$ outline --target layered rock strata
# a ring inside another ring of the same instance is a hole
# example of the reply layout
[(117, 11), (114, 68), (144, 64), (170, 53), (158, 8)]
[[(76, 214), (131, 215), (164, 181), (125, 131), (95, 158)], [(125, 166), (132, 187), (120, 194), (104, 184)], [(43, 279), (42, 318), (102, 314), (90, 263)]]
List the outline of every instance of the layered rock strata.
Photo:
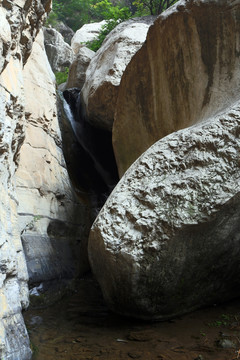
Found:
[(239, 140), (240, 128), (240, 102), (220, 114), (192, 127), (176, 132), (160, 140), (151, 147), (130, 167), (114, 190), (101, 211), (92, 228), (89, 240), (89, 256), (93, 271), (101, 286), (104, 297), (110, 308), (118, 313), (139, 318), (165, 320), (203, 306), (213, 304), (239, 296), (240, 216), (240, 162), (239, 154), (240, 144)]
[(203, 120), (227, 106), (237, 99), (239, 94), (240, 75), (239, 71), (240, 59), (239, 37), (240, 33), (240, 5), (238, 1), (223, 0), (219, 1), (193, 0), (189, 1), (181, 0), (158, 17), (154, 24), (149, 30), (146, 42), (133, 58), (123, 75), (117, 101), (113, 131), (113, 146), (120, 176), (122, 176), (128, 167), (150, 146), (156, 141), (172, 132)]

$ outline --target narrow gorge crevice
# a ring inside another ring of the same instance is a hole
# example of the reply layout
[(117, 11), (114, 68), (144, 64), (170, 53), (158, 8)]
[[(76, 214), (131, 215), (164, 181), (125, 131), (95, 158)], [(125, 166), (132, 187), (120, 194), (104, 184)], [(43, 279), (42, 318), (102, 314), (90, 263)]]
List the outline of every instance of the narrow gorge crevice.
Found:
[(71, 88), (59, 94), (59, 110), (60, 126), (62, 134), (63, 146), (63, 150), (70, 178), (74, 186), (76, 191), (80, 198), (88, 202), (92, 211), (92, 221), (105, 202), (108, 196), (118, 181), (119, 180), (117, 168), (112, 145), (112, 132), (98, 128), (91, 124), (88, 120), (85, 112), (85, 108), (82, 99), (80, 90), (77, 88)]

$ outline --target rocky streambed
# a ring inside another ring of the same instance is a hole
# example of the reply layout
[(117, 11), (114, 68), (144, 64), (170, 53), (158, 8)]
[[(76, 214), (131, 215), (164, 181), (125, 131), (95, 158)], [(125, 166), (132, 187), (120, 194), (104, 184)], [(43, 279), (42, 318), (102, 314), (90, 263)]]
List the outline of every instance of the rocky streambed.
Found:
[(118, 316), (110, 312), (105, 305), (98, 285), (90, 275), (79, 281), (76, 291), (68, 295), (59, 302), (47, 308), (32, 308), (25, 313), (24, 317), (30, 336), (33, 353), (33, 360), (89, 360), (104, 359), (115, 360), (119, 359), (166, 360), (230, 360), (237, 359), (240, 346), (240, 301), (231, 302), (221, 306), (215, 305), (173, 320), (164, 322), (144, 322)]

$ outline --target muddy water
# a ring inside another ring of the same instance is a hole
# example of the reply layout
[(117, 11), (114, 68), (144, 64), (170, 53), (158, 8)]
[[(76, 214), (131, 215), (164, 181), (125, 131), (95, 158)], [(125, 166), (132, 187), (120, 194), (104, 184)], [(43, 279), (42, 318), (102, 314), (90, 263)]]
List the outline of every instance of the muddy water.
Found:
[(79, 281), (78, 290), (66, 297), (58, 303), (46, 309), (31, 309), (24, 314), (25, 319), (34, 351), (33, 360), (105, 360), (131, 359), (152, 360), (158, 359), (165, 360), (231, 360), (240, 358), (237, 352), (240, 348), (240, 300), (225, 305), (215, 306), (184, 316), (173, 321), (158, 323), (145, 322), (122, 318), (109, 312), (104, 303), (98, 285), (90, 276)]

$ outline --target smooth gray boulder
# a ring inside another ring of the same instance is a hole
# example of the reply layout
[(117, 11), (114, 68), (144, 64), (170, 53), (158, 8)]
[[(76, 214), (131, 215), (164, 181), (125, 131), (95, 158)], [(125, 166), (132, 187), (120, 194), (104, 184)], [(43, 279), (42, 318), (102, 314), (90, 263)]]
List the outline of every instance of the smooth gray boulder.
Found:
[(240, 159), (239, 155), (240, 143), (240, 101), (218, 115), (209, 118), (204, 122), (171, 134), (160, 140), (147, 150), (127, 171), (109, 198), (93, 225), (89, 239), (89, 256), (92, 270), (100, 284), (105, 299), (110, 308), (118, 313), (139, 318), (163, 320), (188, 312), (203, 306), (213, 304), (234, 298), (240, 295), (239, 263), (240, 249)]

